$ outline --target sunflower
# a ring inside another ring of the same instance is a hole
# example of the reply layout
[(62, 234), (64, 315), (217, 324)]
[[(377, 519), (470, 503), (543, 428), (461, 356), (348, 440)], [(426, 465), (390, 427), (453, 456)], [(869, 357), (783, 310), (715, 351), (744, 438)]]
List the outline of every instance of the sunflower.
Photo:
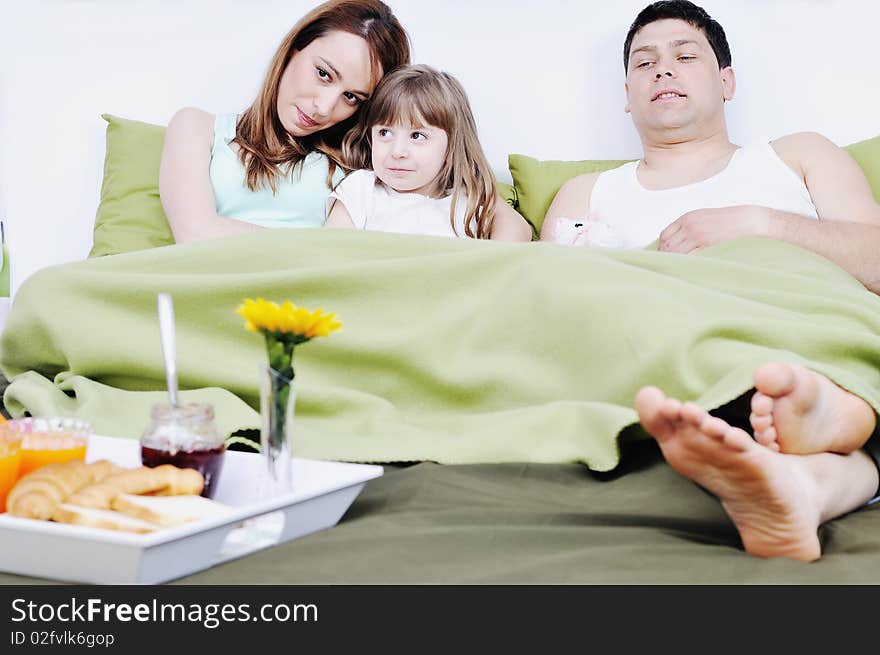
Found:
[(235, 311), (245, 319), (245, 329), (264, 335), (270, 367), (286, 379), (292, 380), (294, 376), (293, 365), (294, 347), (316, 337), (327, 336), (343, 326), (334, 313), (326, 313), (322, 308), (311, 310), (297, 306), (288, 300), (280, 304), (260, 298), (254, 300), (247, 297)]
[(292, 341), (296, 344), (305, 342), (314, 337), (324, 337), (337, 330), (342, 326), (335, 313), (325, 313), (323, 308), (312, 310), (297, 306), (288, 300), (279, 305), (277, 303), (259, 298), (255, 300), (248, 298), (235, 311), (245, 319), (245, 328), (254, 332), (270, 333), (279, 341)]
[(289, 463), (290, 451), (290, 441), (288, 433), (292, 420), (295, 395), (290, 391), (295, 376), (293, 362), (295, 346), (316, 337), (328, 336), (343, 326), (334, 313), (326, 313), (322, 308), (311, 310), (297, 306), (288, 300), (280, 304), (260, 298), (255, 299), (245, 298), (235, 312), (245, 319), (245, 328), (252, 332), (264, 334), (269, 364), (261, 389), (261, 411), (263, 418), (260, 450), (265, 453), (270, 463), (273, 479), (289, 478), (289, 467), (286, 473), (280, 472), (283, 468), (281, 462)]

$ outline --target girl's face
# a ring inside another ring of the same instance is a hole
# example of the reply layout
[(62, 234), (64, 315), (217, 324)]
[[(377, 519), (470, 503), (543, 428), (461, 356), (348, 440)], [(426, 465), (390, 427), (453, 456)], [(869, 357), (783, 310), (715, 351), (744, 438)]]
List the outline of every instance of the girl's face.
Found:
[(293, 54), (280, 79), (276, 107), (279, 118), (285, 130), (293, 136), (303, 137), (331, 127), (353, 115), (372, 92), (369, 45), (362, 37), (341, 31), (332, 31), (321, 37), (314, 39), (308, 46)]
[(448, 136), (445, 130), (431, 126), (399, 125), (376, 125), (372, 127), (372, 167), (377, 177), (385, 184), (398, 192), (426, 194), (445, 163), (448, 141)]

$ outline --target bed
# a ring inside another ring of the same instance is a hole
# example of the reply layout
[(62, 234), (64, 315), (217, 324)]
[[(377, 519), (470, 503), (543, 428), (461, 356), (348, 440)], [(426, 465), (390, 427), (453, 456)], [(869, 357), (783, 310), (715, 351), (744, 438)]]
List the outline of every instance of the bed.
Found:
[[(877, 584), (880, 580), (880, 514), (875, 506), (825, 525), (820, 532), (824, 555), (819, 562), (806, 564), (784, 559), (761, 560), (742, 552), (738, 536), (714, 499), (701, 492), (662, 463), (653, 445), (647, 442), (629, 451), (628, 464), (615, 475), (595, 475), (579, 464), (513, 464), (445, 465), (422, 463), (406, 467), (387, 467), (384, 476), (369, 483), (337, 526), (180, 579), (170, 584), (228, 585), (251, 584), (375, 585), (446, 584), (616, 584), (634, 585), (655, 584)], [(44, 584), (45, 580), (0, 573), (0, 584)]]
[(588, 250), (544, 243), (514, 244), (317, 229), (258, 233), (239, 238), (161, 247), (46, 268), (22, 285), (2, 338), (2, 368), (12, 380), (4, 400), (11, 413), (66, 414), (88, 418), (100, 434), (137, 438), (153, 403), (166, 399), (154, 300), (159, 291), (171, 292), (177, 308), (181, 400), (212, 403), (221, 432), (234, 433), (259, 427), (257, 370), (266, 353), (259, 337), (246, 331), (234, 309), (243, 297), (260, 295), (338, 311), (344, 329), (298, 350), (296, 456), (387, 464), (386, 476), (370, 482), (338, 527), (196, 575), (190, 582), (298, 582), (609, 582), (808, 581), (863, 582), (872, 568), (851, 563), (880, 554), (880, 516), (872, 507), (831, 522), (821, 532), (827, 555), (817, 564), (765, 561), (746, 556), (716, 500), (668, 468), (638, 424), (631, 402), (640, 385), (653, 384), (711, 410), (744, 401), (755, 366), (772, 359), (806, 363), (880, 408), (880, 299), (826, 259), (786, 243), (756, 239), (728, 242), (688, 257), (645, 251)]
[[(62, 413), (89, 417), (99, 433), (136, 439), (152, 405), (166, 397), (155, 313), (155, 294), (169, 290), (176, 300), (183, 398), (213, 403), (220, 428), (230, 433), (258, 428), (256, 368), (265, 356), (258, 338), (245, 332), (233, 309), (244, 297), (261, 295), (339, 312), (344, 330), (296, 352), (301, 386), (297, 455), (384, 464), (385, 476), (370, 482), (337, 526), (182, 579), (181, 584), (259, 584), (878, 583), (880, 567), (880, 516), (876, 504), (822, 526), (823, 559), (811, 564), (748, 557), (717, 500), (672, 471), (637, 424), (631, 401), (639, 386), (652, 383), (713, 409), (743, 398), (756, 365), (771, 358), (807, 363), (880, 408), (880, 302), (838, 267), (795, 247), (750, 240), (717, 247), (688, 260), (650, 252), (592, 252), (546, 244), (467, 243), (406, 236), (305, 231), (207, 244), (173, 245), (158, 199), (157, 171), (164, 124), (174, 109), (190, 103), (222, 110), (243, 106), (276, 38), (311, 3), (268, 2), (257, 15), (240, 2), (218, 11), (210, 37), (156, 9), (135, 21), (108, 3), (60, 8), (48, 19), (57, 31), (86, 11), (76, 44), (57, 40), (64, 56), (28, 57), (29, 48), (44, 48), (45, 16), (27, 9), (5, 45), (31, 61), (32, 74), (11, 77), (5, 98), (36, 97), (48, 74), (39, 62), (68, 62), (70, 88), (62, 103), (72, 128), (55, 134), (34, 127), (10, 134), (11, 126), (48, 122), (60, 100), (3, 105), (5, 190), (16, 303), (2, 336), (0, 366), (12, 382), (3, 399), (10, 413)], [(507, 198), (538, 230), (545, 210), (565, 178), (611, 167), (639, 154), (627, 117), (604, 100), (620, 89), (619, 42), (639, 3), (618, 14), (560, 3), (500, 11), (491, 3), (476, 3), (470, 25), (498, 25), (487, 51), (519, 73), (489, 80), (441, 42), (437, 13), (418, 3), (391, 3), (409, 25), (423, 58), (461, 76), (472, 97), (489, 156)], [(850, 109), (876, 106), (877, 86), (823, 87), (822, 100), (768, 112), (766, 100), (781, 81), (762, 74), (767, 48), (733, 49), (754, 85), (730, 111), (733, 137), (745, 136), (744, 123), (771, 134), (794, 129), (820, 129), (855, 156), (880, 200), (880, 141), (870, 109), (853, 116)], [(562, 47), (581, 85), (565, 84), (565, 103), (539, 63), (521, 61), (515, 33), (553, 13), (577, 13), (534, 36), (535, 46)], [(529, 134), (518, 128), (539, 108), (498, 106), (523, 79), (540, 80), (535, 92), (563, 115), (541, 113), (548, 125), (582, 125), (585, 106), (593, 113), (585, 130)], [(747, 39), (754, 24), (785, 20), (790, 9), (752, 2), (740, 10), (711, 5), (735, 43)], [(813, 2), (797, 5), (803, 30), (772, 32), (781, 57), (795, 48), (784, 39), (827, 38), (830, 18)], [(57, 194), (46, 194), (34, 155), (56, 148), (81, 154), (84, 164), (54, 172)], [(125, 46), (162, 29), (161, 61), (133, 62)], [(216, 95), (193, 95), (204, 75), (203, 46), (228, 84)], [(849, 43), (869, 44), (873, 21), (841, 16)], [(851, 79), (870, 79), (869, 57), (846, 57)], [(214, 38), (253, 46), (236, 53), (218, 46)], [(44, 582), (0, 573), (3, 584)], [(799, 94), (809, 85), (793, 71), (790, 81)], [(574, 153), (608, 158), (573, 162)], [(584, 280), (613, 280), (618, 286), (584, 284)], [(103, 27), (130, 24), (137, 34)], [(456, 29), (470, 29), (451, 13)], [(100, 50), (102, 64), (87, 59)]]

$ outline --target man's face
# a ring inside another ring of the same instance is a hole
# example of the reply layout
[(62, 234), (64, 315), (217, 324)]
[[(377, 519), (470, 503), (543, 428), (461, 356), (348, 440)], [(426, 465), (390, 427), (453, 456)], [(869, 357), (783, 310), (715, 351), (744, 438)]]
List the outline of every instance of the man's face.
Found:
[(666, 19), (649, 24), (636, 33), (631, 44), (626, 80), (627, 112), (631, 113), (637, 129), (641, 135), (659, 132), (699, 131), (723, 123), (723, 102), (733, 97), (735, 82), (732, 68), (719, 69), (715, 54), (702, 31), (682, 20)]

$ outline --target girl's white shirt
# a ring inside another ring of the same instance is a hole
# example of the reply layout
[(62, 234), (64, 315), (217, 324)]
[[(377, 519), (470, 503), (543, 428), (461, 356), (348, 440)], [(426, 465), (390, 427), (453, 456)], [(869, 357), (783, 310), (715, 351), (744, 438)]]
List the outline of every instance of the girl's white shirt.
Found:
[(450, 217), (452, 196), (434, 198), (416, 193), (403, 193), (393, 190), (377, 179), (372, 170), (357, 170), (345, 177), (330, 195), (328, 210), (334, 199), (344, 205), (356, 228), (365, 230), (452, 237), (466, 237), (464, 226), (464, 215), (468, 199), (460, 195), (457, 202), (454, 230)]

